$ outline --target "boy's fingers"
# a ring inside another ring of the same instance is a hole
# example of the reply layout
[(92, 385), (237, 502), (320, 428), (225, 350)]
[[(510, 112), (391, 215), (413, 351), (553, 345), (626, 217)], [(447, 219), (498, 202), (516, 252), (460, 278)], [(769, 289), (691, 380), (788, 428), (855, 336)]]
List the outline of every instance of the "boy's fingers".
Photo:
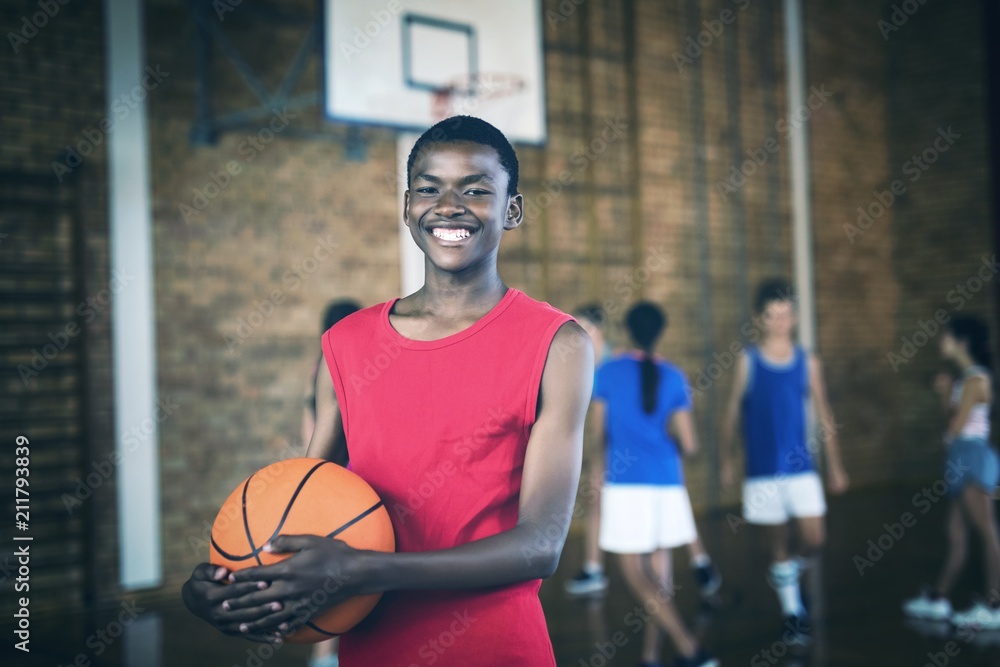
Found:
[(221, 581), (227, 576), (229, 571), (225, 568), (213, 565), (209, 563), (200, 563), (194, 570), (191, 579), (197, 581)]
[(233, 583), (252, 581), (257, 582), (266, 582), (284, 578), (287, 571), (283, 561), (272, 565), (250, 567), (229, 574), (228, 580)]
[(258, 582), (243, 582), (243, 583), (223, 585), (219, 585), (217, 589), (213, 589), (206, 597), (213, 602), (221, 603), (225, 601), (241, 598), (249, 594), (257, 592), (261, 590), (258, 585)]
[(317, 539), (323, 539), (313, 535), (280, 535), (263, 546), (263, 551), (271, 553), (283, 553), (296, 552), (308, 548), (313, 545)]
[[(256, 625), (260, 622), (271, 617), (285, 608), (280, 603), (274, 602), (270, 602), (265, 604), (246, 608), (233, 610), (225, 612), (222, 616), (222, 622), (232, 624), (236, 629), (241, 624), (250, 626), (250, 631), (253, 633), (269, 627), (265, 624), (261, 625)], [(273, 624), (276, 626), (277, 622)]]

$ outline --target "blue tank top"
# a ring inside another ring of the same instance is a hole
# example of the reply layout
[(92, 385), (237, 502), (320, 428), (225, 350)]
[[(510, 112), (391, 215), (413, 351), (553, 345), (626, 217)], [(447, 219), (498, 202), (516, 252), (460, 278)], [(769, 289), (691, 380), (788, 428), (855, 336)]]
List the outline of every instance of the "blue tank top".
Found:
[(795, 346), (792, 361), (783, 365), (777, 365), (764, 359), (757, 347), (746, 348), (749, 360), (747, 384), (742, 403), (743, 429), (746, 451), (747, 478), (769, 477), (803, 473), (815, 470), (807, 444), (806, 421), (806, 402), (809, 396), (808, 367), (808, 356), (801, 347)]
[(673, 411), (691, 409), (690, 393), (685, 376), (678, 368), (663, 360), (657, 359), (659, 379), (656, 407), (651, 415), (644, 412), (642, 405), (640, 360), (627, 353), (605, 363), (598, 369), (594, 398), (606, 404), (606, 428), (607, 440), (605, 482), (612, 484), (637, 484), (667, 486), (683, 485), (684, 480), (679, 446), (666, 430)]

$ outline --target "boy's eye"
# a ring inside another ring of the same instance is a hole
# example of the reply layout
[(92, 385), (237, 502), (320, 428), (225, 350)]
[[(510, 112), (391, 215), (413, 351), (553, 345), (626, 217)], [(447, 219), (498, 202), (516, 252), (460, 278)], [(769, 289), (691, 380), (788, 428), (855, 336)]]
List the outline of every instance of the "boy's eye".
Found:
[(425, 186), (416, 189), (416, 192), (420, 194), (432, 194), (436, 192), (435, 188), (429, 186)]
[(490, 191), (483, 189), (471, 189), (467, 191), (467, 194), (478, 196), (482, 196), (491, 194)]

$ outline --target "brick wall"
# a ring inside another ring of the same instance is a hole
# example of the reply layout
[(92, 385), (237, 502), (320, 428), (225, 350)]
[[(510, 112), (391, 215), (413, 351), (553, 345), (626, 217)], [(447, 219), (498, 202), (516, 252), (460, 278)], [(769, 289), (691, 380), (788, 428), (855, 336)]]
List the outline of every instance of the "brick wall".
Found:
[[(589, 0), (563, 15), (556, 0), (544, 5), (565, 20), (545, 22), (549, 142), (545, 148), (518, 148), (530, 217), (503, 242), (500, 270), (509, 283), (566, 310), (589, 299), (605, 301), (613, 318), (642, 294), (666, 306), (672, 323), (660, 350), (703, 385), (695, 406), (705, 451), (687, 467), (692, 499), (700, 506), (736, 500), (713, 481), (714, 439), (732, 374), (724, 352), (746, 342), (739, 330), (749, 316), (749, 296), (762, 277), (791, 273), (782, 16), (774, 3), (695, 0), (680, 2)], [(268, 122), (266, 116), (222, 137), (215, 146), (195, 146), (187, 139), (195, 116), (195, 26), (184, 3), (162, 0), (147, 7), (147, 61), (170, 74), (149, 97), (156, 263), (159, 390), (178, 407), (161, 426), (164, 562), (173, 585), (207, 552), (202, 529), (238, 481), (267, 462), (303, 451), (297, 429), (305, 383), (316, 357), (319, 315), (329, 298), (349, 296), (369, 304), (395, 296), (399, 284), (397, 219), (395, 134), (384, 129), (353, 130), (321, 121), (315, 108), (297, 111), (284, 131), (249, 161), (240, 144)], [(878, 27), (893, 3), (807, 2), (807, 82), (833, 94), (809, 114), (819, 344), (850, 474), (862, 485), (933, 477), (937, 472), (936, 421), (925, 386), (938, 363), (929, 348), (895, 374), (885, 355), (941, 302), (953, 282), (971, 274), (990, 240), (988, 223), (982, 49), (975, 14), (939, 0), (930, 0), (886, 41)], [(18, 57), (0, 55), (16, 74), (3, 84), (5, 166), (44, 170), (57, 152), (103, 116), (100, 19), (91, 5), (71, 5)], [(304, 36), (302, 26), (261, 22), (236, 8), (221, 25), (268, 85), (276, 86)], [(951, 124), (962, 138), (854, 243), (843, 228), (901, 173), (903, 163)], [(215, 51), (213, 73), (217, 114), (248, 105), (254, 100), (230, 65)], [(95, 283), (108, 279), (103, 188), (99, 178), (90, 204)], [(113, 492), (101, 504), (100, 564), (107, 592), (115, 582)], [(103, 447), (111, 447), (106, 373), (99, 412)], [(610, 122), (625, 129), (607, 146), (591, 143)], [(231, 161), (241, 168), (216, 195), (211, 186)], [(107, 367), (106, 321), (94, 351)], [(313, 89), (317, 78), (313, 61), (297, 92)], [(988, 313), (992, 284), (970, 305)], [(574, 177), (552, 197), (553, 184), (567, 167)], [(364, 160), (352, 159), (347, 140), (363, 146)], [(667, 262), (647, 273), (639, 268), (659, 255)], [(87, 165), (103, 175), (103, 157), (94, 155)], [(591, 151), (583, 170), (570, 158)], [(304, 0), (290, 5), (308, 14), (314, 5)], [(196, 190), (214, 197), (196, 202)]]
[[(66, 4), (51, 3), (48, 14), (42, 13), (38, 3), (5, 3), (0, 9), (4, 40), (0, 53), (0, 115), (5, 120), (0, 125), (0, 169), (41, 175), (79, 192), (78, 217), (85, 230), (85, 295), (98, 296), (110, 286), (107, 223), (106, 143), (99, 131), (101, 121), (109, 116), (105, 108), (103, 25), (101, 3), (75, 2)], [(107, 307), (93, 307), (94, 319), (86, 325), (90, 383), (85, 387), (90, 407), (90, 453), (96, 461), (107, 460), (113, 451), (113, 408), (110, 337), (110, 317), (114, 307), (113, 299)], [(101, 484), (87, 500), (93, 519), (95, 585), (101, 590), (114, 590), (117, 579), (117, 534), (114, 484)], [(82, 163), (68, 156), (70, 146), (82, 152)], [(53, 169), (53, 163), (69, 164), (73, 169)], [(3, 242), (17, 244), (17, 237)], [(92, 471), (87, 461), (85, 474)]]
[[(996, 333), (996, 276), (990, 272), (984, 285), (977, 276), (983, 257), (992, 258), (995, 248), (991, 225), (989, 161), (984, 29), (981, 3), (952, 3), (930, 0), (911, 15), (894, 17), (887, 2), (882, 19), (900, 29), (886, 31), (887, 90), (886, 119), (889, 141), (889, 176), (903, 181), (907, 189), (892, 209), (893, 214), (882, 234), (891, 234), (895, 244), (890, 260), (900, 288), (899, 308), (891, 315), (895, 330), (881, 362), (897, 380), (898, 394), (887, 457), (900, 476), (922, 479), (930, 474), (939, 476), (945, 418), (930, 387), (934, 375), (944, 369), (938, 353), (939, 334), (932, 332), (924, 346), (921, 323), (932, 319), (940, 308), (946, 317), (972, 314), (987, 318)], [(886, 356), (889, 350), (906, 360), (895, 359), (895, 372)], [(904, 339), (915, 344), (914, 350), (904, 349)], [(957, 288), (961, 285), (970, 289), (964, 296)]]

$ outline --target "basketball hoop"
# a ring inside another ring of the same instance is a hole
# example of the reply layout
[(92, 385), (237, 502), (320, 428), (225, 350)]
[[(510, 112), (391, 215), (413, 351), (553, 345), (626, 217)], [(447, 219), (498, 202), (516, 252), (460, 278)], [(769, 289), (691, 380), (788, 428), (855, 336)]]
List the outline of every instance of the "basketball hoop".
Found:
[(497, 102), (517, 96), (525, 89), (525, 80), (516, 74), (483, 72), (475, 76), (462, 75), (451, 80), (444, 86), (432, 92), (432, 115), (436, 123), (454, 115), (489, 115), (489, 110), (495, 108)]

